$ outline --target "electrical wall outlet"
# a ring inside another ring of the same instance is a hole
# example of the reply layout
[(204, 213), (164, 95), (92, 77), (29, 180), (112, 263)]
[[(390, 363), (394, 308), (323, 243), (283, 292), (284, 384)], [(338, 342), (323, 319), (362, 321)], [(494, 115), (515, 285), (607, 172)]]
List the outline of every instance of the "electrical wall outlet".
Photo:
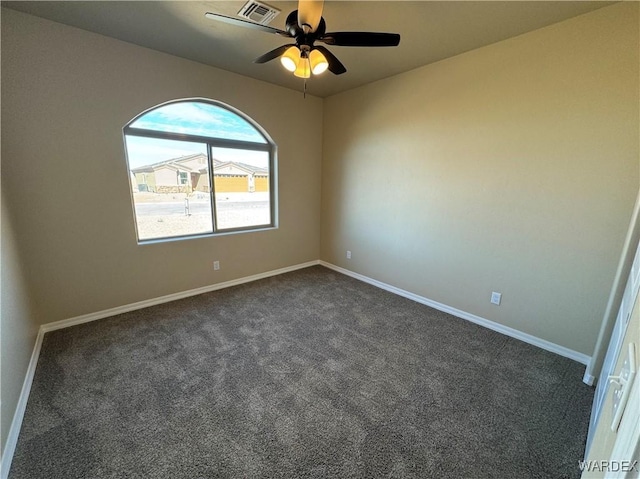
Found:
[(496, 305), (500, 305), (501, 301), (501, 293), (497, 292), (492, 292), (491, 297), (491, 303)]
[(351, 251), (347, 250), (346, 254), (346, 258), (349, 259), (351, 259), (352, 256)]
[(220, 269), (220, 262), (218, 261), (214, 261), (213, 264), (213, 269), (217, 271), (218, 270)]

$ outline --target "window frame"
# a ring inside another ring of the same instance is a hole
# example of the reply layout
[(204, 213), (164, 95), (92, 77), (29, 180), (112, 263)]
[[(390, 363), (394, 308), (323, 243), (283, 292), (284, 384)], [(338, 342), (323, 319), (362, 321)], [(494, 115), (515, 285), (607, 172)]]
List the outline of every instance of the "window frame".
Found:
[[(235, 108), (218, 101), (202, 98), (190, 98), (170, 101), (157, 105), (138, 114), (123, 127), (123, 140), (126, 163), (130, 186), (130, 192), (136, 236), (138, 244), (144, 244), (184, 240), (274, 229), (278, 228), (277, 215), (277, 146), (263, 128), (252, 119)], [(133, 195), (134, 191), (134, 186), (131, 181), (131, 171), (127, 141), (127, 136), (132, 136), (155, 139), (205, 144), (207, 152), (207, 162), (209, 174), (212, 228), (212, 232), (160, 237), (145, 239), (141, 239), (139, 234), (135, 200)], [(268, 152), (269, 186), (269, 201), (270, 223), (266, 224), (220, 229), (217, 225), (217, 206), (215, 198), (215, 175), (212, 148), (223, 148), (264, 152)], [(179, 133), (145, 129), (130, 126), (143, 116), (155, 110), (170, 105), (179, 103), (203, 103), (226, 110), (247, 122), (261, 135), (265, 143), (205, 136), (185, 133)]]

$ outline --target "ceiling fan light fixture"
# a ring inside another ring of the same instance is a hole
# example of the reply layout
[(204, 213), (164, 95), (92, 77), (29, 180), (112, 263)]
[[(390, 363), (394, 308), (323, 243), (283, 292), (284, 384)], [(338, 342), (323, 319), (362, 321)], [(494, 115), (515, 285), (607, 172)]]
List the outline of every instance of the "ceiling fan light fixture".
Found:
[[(298, 9), (290, 12), (286, 19), (284, 30), (264, 25), (265, 21), (261, 20), (259, 16), (269, 14), (269, 7), (257, 0), (250, 0), (244, 7), (246, 20), (210, 12), (206, 12), (205, 16), (216, 21), (286, 37), (294, 40), (295, 44), (282, 45), (256, 58), (253, 63), (262, 64), (280, 58), (283, 67), (297, 77), (307, 79), (314, 75), (322, 74), (326, 69), (335, 75), (344, 74), (347, 70), (334, 54), (324, 46), (315, 46), (315, 42), (321, 42), (333, 46), (362, 47), (390, 47), (400, 45), (400, 35), (395, 33), (356, 31), (347, 31), (327, 33), (325, 20), (322, 16), (324, 0), (298, 0)], [(279, 10), (273, 9), (276, 14)]]
[(284, 67), (286, 69), (291, 72), (295, 72), (300, 62), (300, 51), (296, 46), (292, 46), (288, 49), (287, 49), (280, 59), (281, 63)]
[(327, 70), (329, 65), (327, 60), (323, 54), (319, 50), (315, 49), (309, 53), (309, 61), (312, 73), (317, 76)]
[(306, 79), (310, 78), (311, 74), (311, 69), (309, 59), (306, 57), (301, 56), (300, 60), (295, 71), (294, 70), (294, 75), (297, 77)]

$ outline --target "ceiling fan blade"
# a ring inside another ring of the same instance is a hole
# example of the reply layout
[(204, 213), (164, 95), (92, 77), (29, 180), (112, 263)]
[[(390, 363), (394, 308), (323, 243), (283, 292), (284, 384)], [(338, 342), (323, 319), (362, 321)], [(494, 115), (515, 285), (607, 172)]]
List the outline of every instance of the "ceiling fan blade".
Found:
[(328, 70), (334, 74), (337, 75), (343, 74), (347, 71), (343, 64), (338, 60), (336, 56), (331, 53), (327, 48), (323, 46), (318, 45), (313, 48), (320, 51), (324, 55), (327, 60), (328, 64)]
[(288, 44), (279, 47), (273, 50), (268, 52), (261, 56), (257, 58), (252, 62), (256, 63), (265, 63), (281, 56), (286, 50), (292, 46), (296, 46), (293, 44)]
[[(311, 32), (315, 32), (319, 24), (322, 17), (323, 5), (323, 0), (299, 0), (298, 9), (298, 24), (306, 33)], [(308, 31), (304, 30), (307, 25)]]
[(205, 15), (206, 18), (237, 26), (249, 28), (269, 33), (278, 34), (283, 36), (290, 37), (290, 34), (282, 30), (267, 26), (240, 19), (214, 13), (208, 12)]
[(327, 33), (320, 38), (318, 40), (330, 45), (343, 46), (374, 47), (397, 46), (400, 41), (400, 35), (392, 33), (358, 32), (335, 32), (331, 33)]

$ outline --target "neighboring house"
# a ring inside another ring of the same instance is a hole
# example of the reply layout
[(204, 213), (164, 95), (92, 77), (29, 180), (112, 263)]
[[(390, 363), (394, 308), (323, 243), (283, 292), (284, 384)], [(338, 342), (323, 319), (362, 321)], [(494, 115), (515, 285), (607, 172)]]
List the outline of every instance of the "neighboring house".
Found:
[(132, 169), (130, 170), (135, 177), (139, 192), (147, 191), (161, 193), (190, 193), (196, 190), (209, 192), (206, 156), (201, 153), (172, 159)]
[[(130, 170), (135, 179), (134, 190), (136, 186), (139, 192), (174, 193), (190, 193), (194, 191), (209, 192), (210, 188), (207, 160), (205, 154), (196, 154), (187, 156), (175, 158)], [(267, 168), (261, 168), (238, 162), (222, 162), (214, 159), (215, 192), (240, 192), (269, 191), (269, 173)]]
[(269, 173), (267, 168), (261, 168), (238, 162), (220, 162), (214, 159), (214, 170), (215, 192), (265, 192), (269, 191)]

